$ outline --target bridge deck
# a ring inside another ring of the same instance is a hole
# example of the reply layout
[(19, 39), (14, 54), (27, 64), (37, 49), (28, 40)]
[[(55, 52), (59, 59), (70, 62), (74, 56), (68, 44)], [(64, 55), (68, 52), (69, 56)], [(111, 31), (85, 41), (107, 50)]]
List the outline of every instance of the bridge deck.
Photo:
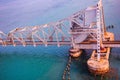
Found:
[[(72, 43), (69, 41), (58, 41), (60, 42), (54, 41), (49, 41), (45, 43), (48, 45), (58, 45), (56, 44), (65, 45), (70, 45)], [(25, 41), (25, 45), (34, 45), (34, 43), (37, 45), (44, 45), (46, 44), (41, 41), (34, 41), (36, 42), (30, 41)], [(15, 45), (22, 45), (24, 44), (19, 41), (14, 41)], [(9, 41), (4, 42), (7, 44), (5, 45), (13, 45), (13, 42)], [(3, 44), (1, 43), (0, 43), (1, 46)]]
[[(91, 41), (93, 42), (85, 42), (78, 44), (77, 48), (78, 47), (81, 49), (97, 49), (96, 45), (97, 46), (96, 44), (98, 43), (95, 41)], [(120, 41), (103, 41), (103, 46), (106, 47), (120, 47)]]
[[(97, 44), (96, 46), (97, 42), (95, 41), (84, 41), (86, 42), (78, 43), (77, 46), (78, 48), (83, 49), (96, 49), (97, 47), (96, 48)], [(103, 41), (104, 48), (105, 47), (120, 47), (120, 41)], [(46, 44), (49, 45), (71, 45), (71, 42), (69, 41), (58, 41), (60, 42), (54, 41), (48, 41)], [(26, 40), (25, 45), (34, 45), (35, 42), (35, 45), (45, 45), (45, 43), (44, 43), (41, 41), (34, 41), (36, 42), (31, 41), (27, 41)], [(13, 45), (13, 41), (12, 43), (11, 41), (6, 41), (6, 45)], [(21, 42), (17, 41), (14, 42), (15, 44), (16, 45), (23, 45)], [(1, 42), (0, 45), (3, 45)]]

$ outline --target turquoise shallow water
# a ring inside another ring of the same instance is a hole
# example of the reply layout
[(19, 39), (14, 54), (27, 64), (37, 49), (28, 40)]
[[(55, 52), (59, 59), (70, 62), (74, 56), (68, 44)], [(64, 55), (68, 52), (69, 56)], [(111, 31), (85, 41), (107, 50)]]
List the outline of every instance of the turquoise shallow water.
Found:
[[(34, 49), (35, 50), (37, 50), (30, 53), (29, 51), (28, 51), (24, 49), (22, 50), (24, 51), (9, 53), (11, 54), (6, 53), (0, 54), (0, 80), (61, 80), (62, 73), (66, 62), (67, 56), (67, 50), (65, 53), (65, 50), (69, 49), (66, 47), (62, 47), (59, 49), (55, 47), (57, 46), (52, 46), (48, 48), (43, 50), (43, 51), (39, 49), (39, 52), (38, 49)], [(29, 49), (33, 49), (33, 48), (34, 47), (29, 47)], [(50, 49), (54, 51), (52, 51), (48, 50)], [(43, 48), (42, 46), (41, 48)], [(63, 53), (64, 51), (64, 55)]]
[[(1, 77), (0, 80), (49, 80), (47, 79), (52, 80), (58, 80), (58, 79), (60, 80), (60, 75), (62, 75), (63, 68), (65, 61), (66, 63), (65, 59), (59, 58), (58, 58), (55, 56), (48, 55), (42, 56), (36, 55), (36, 57), (32, 55), (18, 55), (12, 54), (14, 55), (6, 55), (8, 56), (4, 55), (3, 57), (3, 54), (1, 59), (2, 59), (0, 70), (2, 72), (0, 73)], [(2, 61), (3, 60), (5, 61)]]
[[(6, 53), (1, 53), (0, 56), (0, 80), (62, 80), (62, 77), (64, 69), (65, 69), (68, 58), (68, 54), (67, 50), (70, 48), (66, 46), (65, 47), (57, 48), (56, 49), (55, 46), (51, 48), (55, 48), (55, 49), (51, 49), (49, 53), (49, 51), (45, 53), (44, 51), (37, 51), (37, 54), (36, 51), (33, 51), (32, 54), (27, 53), (20, 51), (22, 52), (14, 52), (10, 54)], [(81, 56), (78, 60), (75, 60), (72, 62), (70, 76), (71, 76), (71, 80), (94, 80), (94, 76), (89, 73), (87, 68), (86, 63), (85, 57)], [(110, 59), (110, 63), (111, 67), (112, 67), (118, 70), (118, 73), (120, 77), (120, 67), (119, 69), (120, 61), (120, 56), (118, 57), (114, 55), (111, 55)], [(84, 52), (84, 56), (88, 57), (89, 55), (90, 57), (89, 51), (85, 51), (87, 52)], [(97, 76), (97, 80), (100, 80), (99, 76), (98, 78)], [(110, 80), (108, 79), (103, 79), (106, 80)], [(47, 49), (48, 50), (50, 47), (47, 48)], [(46, 50), (45, 48), (44, 50)], [(113, 75), (112, 73), (111, 75)]]
[[(0, 46), (0, 80), (60, 80), (62, 79), (62, 75), (67, 63), (69, 46), (63, 46), (58, 48), (57, 46), (48, 46), (50, 47), (40, 46), (35, 47), (29, 46), (25, 47), (19, 46), (15, 47), (11, 46), (4, 47)], [(42, 24), (61, 19), (66, 17), (77, 11), (90, 5), (96, 4), (98, 0), (92, 0), (88, 1), (80, 0), (56, 0), (58, 1), (52, 0), (42, 1), (38, 0), (34, 1), (30, 0), (0, 0), (0, 30), (4, 31), (6, 33), (16, 27), (28, 26)], [(111, 25), (112, 23), (115, 27), (114, 29), (110, 29), (108, 30), (115, 33), (115, 38), (116, 40), (120, 39), (120, 32), (119, 28), (120, 24), (120, 17), (119, 12), (120, 14), (120, 9), (118, 8), (120, 4), (120, 0), (105, 0), (103, 1), (104, 5), (104, 8), (106, 25)], [(76, 61), (73, 61), (71, 68), (71, 80), (94, 80), (94, 76), (89, 74), (89, 73), (86, 66), (86, 62), (84, 59), (80, 58)], [(110, 59), (110, 63), (111, 67), (115, 68), (118, 70), (118, 74), (120, 77), (120, 49), (118, 48), (113, 48), (111, 54)], [(91, 52), (87, 51), (83, 53), (89, 57)]]

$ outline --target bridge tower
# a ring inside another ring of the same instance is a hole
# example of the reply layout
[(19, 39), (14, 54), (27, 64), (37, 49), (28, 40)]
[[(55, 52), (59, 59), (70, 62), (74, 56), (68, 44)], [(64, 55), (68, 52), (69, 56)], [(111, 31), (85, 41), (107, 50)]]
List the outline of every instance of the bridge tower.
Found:
[[(77, 51), (76, 51), (77, 53), (78, 49), (81, 49), (79, 48), (84, 46), (80, 46), (79, 43), (86, 41), (97, 41), (97, 46), (96, 44), (97, 50), (97, 59), (100, 60), (100, 51), (102, 47), (103, 49), (102, 41), (105, 41), (106, 40), (105, 35), (106, 34), (107, 34), (106, 32), (104, 18), (103, 8), (102, 4), (102, 0), (100, 0), (98, 4), (99, 5), (89, 7), (86, 9), (85, 9), (82, 11), (73, 15), (71, 19), (70, 17), (70, 22), (71, 30), (70, 32), (72, 40), (72, 45), (75, 50), (77, 49)], [(89, 45), (88, 47), (90, 47)], [(73, 52), (72, 50), (71, 52)]]
[(102, 42), (105, 41), (110, 40), (110, 41), (114, 40), (114, 36), (113, 33), (107, 32), (106, 31), (105, 27), (104, 16), (103, 9), (102, 0), (100, 0), (97, 6), (98, 6), (96, 12), (97, 19), (96, 17), (97, 21), (97, 53), (96, 50), (94, 50), (91, 56), (91, 58), (87, 61), (88, 67), (91, 73), (93, 73), (97, 75), (105, 74), (105, 73), (109, 71), (109, 63), (108, 59), (109, 59), (110, 48), (108, 48), (104, 47)]

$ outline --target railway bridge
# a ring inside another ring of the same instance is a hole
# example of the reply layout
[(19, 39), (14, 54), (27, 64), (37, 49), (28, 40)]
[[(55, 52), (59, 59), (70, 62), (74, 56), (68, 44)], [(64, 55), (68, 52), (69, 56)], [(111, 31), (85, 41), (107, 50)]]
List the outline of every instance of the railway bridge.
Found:
[[(11, 45), (15, 46), (19, 45), (23, 45), (25, 47), (28, 45), (32, 45), (35, 47), (39, 45), (46, 45), (44, 46), (52, 45), (56, 45), (59, 47), (62, 45), (71, 45), (70, 54), (72, 57), (76, 57), (80, 56), (82, 48), (83, 49), (92, 49), (94, 50), (91, 57), (87, 62), (90, 72), (97, 74), (102, 74), (106, 73), (109, 69), (109, 64), (108, 57), (110, 52), (110, 48), (115, 47), (120, 47), (120, 40), (115, 40), (114, 37), (114, 33), (110, 32), (107, 31), (106, 28), (104, 17), (104, 12), (102, 2), (102, 0), (99, 0), (98, 4), (91, 6), (87, 8), (77, 12), (68, 17), (63, 19), (56, 22), (52, 22), (47, 24), (41, 25), (32, 26), (28, 26), (16, 28), (12, 30), (6, 34), (4, 32), (0, 31), (0, 45), (4, 46)], [(106, 57), (107, 55), (107, 59)]]

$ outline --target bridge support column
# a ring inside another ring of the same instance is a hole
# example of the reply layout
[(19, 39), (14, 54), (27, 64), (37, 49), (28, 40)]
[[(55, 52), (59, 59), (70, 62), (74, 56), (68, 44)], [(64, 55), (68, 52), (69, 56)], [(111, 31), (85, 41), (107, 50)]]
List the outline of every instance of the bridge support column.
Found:
[(72, 48), (69, 50), (70, 56), (71, 56), (75, 58), (79, 57), (81, 54), (82, 52), (83, 51), (77, 48)]
[(101, 50), (101, 52), (100, 57), (101, 55), (100, 61), (97, 61), (97, 52), (94, 50), (91, 56), (91, 57), (87, 62), (89, 71), (94, 74), (97, 75), (102, 75), (108, 72), (109, 70), (109, 62), (108, 58), (109, 60), (110, 48), (104, 48), (104, 50)]
[(106, 54), (109, 53), (110, 49), (108, 47), (106, 51), (104, 47), (102, 44), (103, 39), (102, 39), (104, 35), (104, 28), (101, 27), (104, 27), (103, 22), (105, 21), (101, 22), (102, 18), (103, 20), (102, 16), (104, 16), (102, 12), (102, 0), (100, 0), (98, 4), (97, 11), (96, 10), (97, 16), (97, 50), (98, 51), (94, 50), (91, 57), (87, 62), (88, 68), (90, 72), (96, 75), (102, 75), (109, 71), (109, 62)]

